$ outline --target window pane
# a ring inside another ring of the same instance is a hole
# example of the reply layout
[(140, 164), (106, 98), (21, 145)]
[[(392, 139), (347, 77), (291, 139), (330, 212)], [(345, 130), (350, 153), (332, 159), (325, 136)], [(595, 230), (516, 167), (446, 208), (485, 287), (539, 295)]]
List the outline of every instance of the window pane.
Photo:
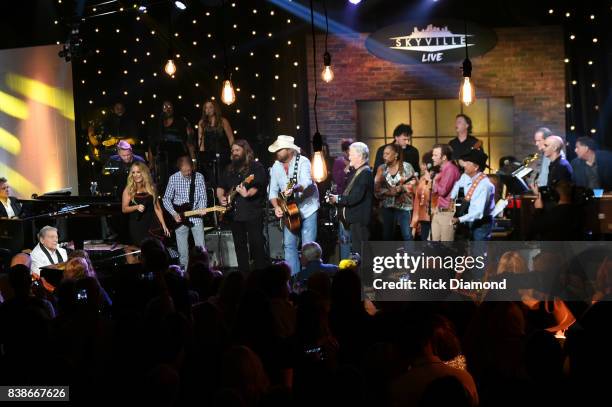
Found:
[(494, 134), (513, 135), (513, 115), (514, 111), (512, 98), (489, 98), (490, 118), (490, 133)]
[(375, 161), (376, 153), (379, 147), (380, 147), (386, 144), (385, 139), (381, 138), (369, 138), (371, 139), (367, 139), (361, 140), (365, 143), (366, 143), (369, 149), (370, 157), (370, 163), (369, 161), (370, 166), (373, 166)]
[(408, 99), (403, 101), (385, 101), (385, 109), (386, 131), (386, 137), (390, 142), (393, 135), (393, 131), (397, 125), (404, 123), (405, 124), (410, 124), (409, 105)]
[(437, 102), (437, 115), (438, 137), (448, 137), (456, 135), (455, 128), (455, 118), (457, 114), (461, 113), (461, 109), (460, 102), (456, 99), (439, 99)]
[(413, 137), (435, 137), (435, 123), (434, 100), (411, 100), (411, 113), (413, 133)]
[(473, 128), (472, 132), (475, 136), (487, 134), (488, 131), (487, 126), (488, 126), (487, 119), (487, 99), (477, 99), (474, 103), (469, 106), (463, 106), (463, 113), (469, 116), (472, 120)]
[(506, 156), (514, 156), (514, 141), (513, 137), (490, 137), (489, 156), (489, 164), (493, 171), (497, 171), (499, 168), (499, 158)]
[(358, 127), (358, 138), (361, 142), (368, 138), (375, 137), (384, 137), (384, 126), (383, 103), (382, 101), (357, 101), (359, 126)]
[[(413, 138), (412, 141), (412, 145), (418, 149), (419, 153), (419, 159), (427, 152), (431, 150), (433, 146), (436, 142), (435, 138), (431, 137), (429, 138)], [(419, 169), (415, 169), (415, 171), (420, 172)]]

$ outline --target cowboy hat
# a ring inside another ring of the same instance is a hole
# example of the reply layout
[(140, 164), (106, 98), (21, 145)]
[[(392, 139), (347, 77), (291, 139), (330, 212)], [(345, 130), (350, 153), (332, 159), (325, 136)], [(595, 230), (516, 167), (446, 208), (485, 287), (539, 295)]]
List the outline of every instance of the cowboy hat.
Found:
[(267, 148), (270, 152), (274, 153), (282, 149), (286, 149), (286, 148), (295, 150), (299, 152), (301, 148), (294, 144), (294, 137), (289, 136), (285, 135), (279, 135), (273, 144), (272, 144)]
[(470, 151), (462, 155), (459, 159), (464, 161), (468, 161), (476, 164), (482, 169), (486, 168), (486, 164), (488, 157), (482, 150), (478, 149), (471, 149)]

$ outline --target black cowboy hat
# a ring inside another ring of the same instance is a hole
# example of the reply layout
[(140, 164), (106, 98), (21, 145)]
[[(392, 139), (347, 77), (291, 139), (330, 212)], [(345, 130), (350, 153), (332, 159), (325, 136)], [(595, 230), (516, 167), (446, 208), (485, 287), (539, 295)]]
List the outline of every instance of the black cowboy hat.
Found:
[(487, 167), (487, 164), (486, 164), (488, 157), (482, 150), (478, 149), (471, 149), (470, 151), (462, 155), (459, 159), (464, 161), (468, 161), (477, 164), (481, 170)]

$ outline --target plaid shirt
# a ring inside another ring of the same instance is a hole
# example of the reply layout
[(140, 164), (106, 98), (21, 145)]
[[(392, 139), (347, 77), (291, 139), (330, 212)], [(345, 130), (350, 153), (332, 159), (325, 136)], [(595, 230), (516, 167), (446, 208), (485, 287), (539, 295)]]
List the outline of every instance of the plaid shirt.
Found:
[[(185, 177), (179, 172), (178, 172), (170, 176), (163, 199), (163, 203), (164, 207), (172, 216), (176, 215), (173, 205), (181, 205), (189, 202), (189, 193), (191, 181), (191, 177)], [(193, 209), (197, 209), (206, 208), (207, 202), (205, 183), (204, 178), (202, 174), (196, 172), (195, 182), (194, 201)], [(202, 224), (202, 217), (192, 217), (191, 220), (194, 225)]]

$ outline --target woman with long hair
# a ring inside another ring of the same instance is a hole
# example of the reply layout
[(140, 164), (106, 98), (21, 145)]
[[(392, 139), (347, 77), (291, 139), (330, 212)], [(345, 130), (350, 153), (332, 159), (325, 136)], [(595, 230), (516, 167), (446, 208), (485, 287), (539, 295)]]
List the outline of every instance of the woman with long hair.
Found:
[(377, 168), (375, 179), (375, 194), (381, 201), (381, 209), (383, 224), (383, 240), (388, 241), (393, 240), (395, 225), (399, 223), (402, 236), (404, 240), (412, 240), (411, 219), (413, 186), (410, 182), (414, 175), (414, 170), (411, 164), (403, 161), (402, 150), (400, 146), (396, 144), (390, 144), (385, 147), (383, 154), (384, 163)]
[(413, 201), (413, 214), (411, 224), (413, 235), (418, 234), (421, 241), (425, 241), (429, 240), (431, 225), (431, 211), (430, 207), (431, 179), (430, 170), (433, 165), (432, 156), (432, 151), (429, 151), (422, 156), (420, 167), (421, 174), (417, 185)]
[(198, 125), (198, 141), (197, 150), (200, 163), (200, 170), (203, 171), (207, 182), (212, 182), (217, 186), (220, 175), (220, 171), (230, 162), (230, 147), (234, 142), (234, 138), (233, 131), (229, 122), (226, 118), (222, 117), (221, 109), (218, 103), (212, 100), (207, 100), (203, 106), (203, 113)]
[(147, 165), (140, 162), (136, 162), (130, 167), (130, 172), (128, 176), (127, 185), (122, 194), (122, 212), (130, 217), (128, 222), (131, 244), (139, 246), (144, 239), (150, 236), (150, 231), (152, 227), (155, 213), (165, 235), (170, 237), (170, 232), (166, 226), (157, 194), (157, 192)]

